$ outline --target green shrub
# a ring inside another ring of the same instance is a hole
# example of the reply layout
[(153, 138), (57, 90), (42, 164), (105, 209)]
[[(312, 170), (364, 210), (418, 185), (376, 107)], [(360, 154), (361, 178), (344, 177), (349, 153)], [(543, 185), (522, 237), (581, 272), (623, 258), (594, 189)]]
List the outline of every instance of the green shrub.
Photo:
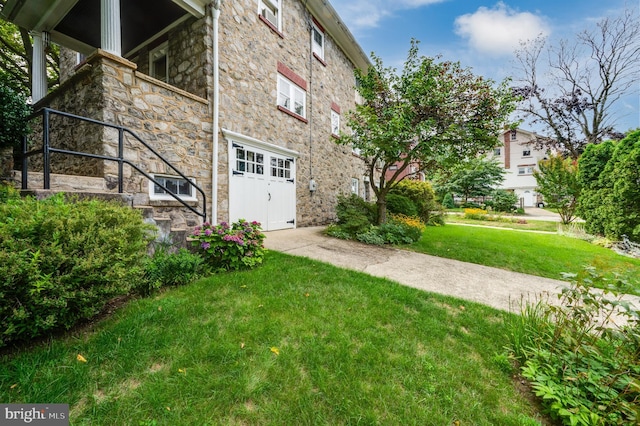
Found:
[[(632, 286), (621, 280), (608, 282), (591, 268), (576, 278), (572, 285), (564, 290), (559, 305), (541, 302), (525, 307), (521, 316), (513, 317), (509, 327), (510, 345), (513, 354), (522, 367), (522, 375), (531, 381), (533, 389), (551, 415), (568, 425), (623, 425), (640, 424), (640, 311), (631, 307), (622, 298), (622, 294), (632, 291)], [(605, 291), (594, 290), (594, 284), (604, 286)], [(613, 319), (624, 326), (616, 326)]]
[(194, 244), (202, 254), (207, 263), (216, 270), (222, 271), (246, 269), (250, 269), (262, 263), (265, 252), (263, 244), (265, 236), (261, 231), (261, 224), (255, 221), (250, 223), (242, 219), (230, 225), (224, 221), (215, 226), (207, 222), (195, 229), (193, 235), (195, 239)]
[(66, 202), (62, 193), (40, 202), (32, 198), (10, 198), (0, 205), (0, 305), (1, 346), (13, 341), (33, 338), (59, 328), (68, 329), (81, 320), (88, 319), (100, 312), (110, 299), (127, 294), (140, 283), (143, 272), (142, 267), (149, 241), (152, 237), (149, 225), (145, 225), (139, 212), (118, 204), (94, 200), (73, 202)]
[(495, 211), (504, 212), (510, 213), (516, 210), (516, 205), (518, 202), (518, 196), (514, 192), (498, 189), (493, 192), (491, 196), (491, 206)]
[(418, 210), (414, 202), (409, 198), (405, 196), (397, 194), (389, 193), (386, 198), (387, 211), (391, 213), (402, 214), (408, 216), (418, 216)]
[(338, 195), (338, 202), (336, 206), (336, 214), (338, 221), (338, 225), (341, 230), (352, 238), (357, 234), (367, 232), (372, 224), (376, 224), (377, 210), (375, 204), (367, 202), (355, 194), (352, 194), (348, 196)]
[(20, 198), (20, 194), (18, 190), (11, 186), (0, 183), (0, 203), (6, 203), (10, 200), (15, 200)]
[(443, 198), (442, 200), (442, 204), (444, 208), (448, 209), (452, 209), (456, 207), (454, 200), (454, 199), (451, 193), (446, 193)]
[(180, 286), (188, 284), (200, 277), (204, 272), (204, 258), (183, 248), (174, 253), (170, 252), (166, 247), (160, 247), (154, 253), (152, 257), (149, 257), (144, 266), (144, 276), (139, 286), (135, 289), (138, 293), (146, 296), (152, 293), (156, 290), (164, 286)]
[(372, 227), (367, 231), (356, 235), (357, 240), (366, 244), (375, 245), (383, 245), (386, 243), (385, 236), (381, 235), (379, 227)]
[(410, 244), (419, 240), (422, 235), (421, 229), (399, 221), (392, 220), (380, 225), (379, 230), (380, 235), (384, 238), (385, 243), (394, 245), (405, 244)]
[[(410, 199), (416, 207), (416, 214), (425, 224), (431, 224), (434, 222), (443, 222), (443, 216), (442, 207), (437, 203), (432, 185), (428, 182), (409, 179), (405, 179), (400, 182), (391, 190), (390, 194), (394, 194), (401, 195)], [(396, 212), (392, 211), (392, 213), (400, 213), (412, 216), (402, 212)]]

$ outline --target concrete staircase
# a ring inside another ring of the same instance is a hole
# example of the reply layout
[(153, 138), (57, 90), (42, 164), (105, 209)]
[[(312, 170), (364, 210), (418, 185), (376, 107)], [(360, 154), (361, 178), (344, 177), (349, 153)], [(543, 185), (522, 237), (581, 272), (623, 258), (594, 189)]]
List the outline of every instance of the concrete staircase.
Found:
[[(83, 199), (97, 199), (120, 202), (141, 212), (145, 222), (154, 225), (158, 230), (154, 246), (161, 244), (169, 246), (175, 250), (188, 246), (188, 236), (192, 231), (179, 211), (179, 207), (175, 207), (175, 213), (171, 207), (160, 207), (138, 203), (143, 197), (125, 193), (121, 194), (107, 188), (107, 183), (104, 178), (51, 174), (51, 189), (47, 190), (34, 188), (43, 188), (43, 173), (29, 172), (28, 190), (23, 192), (39, 199), (47, 198), (56, 193), (62, 192)], [(21, 188), (21, 173), (13, 170), (11, 178), (17, 188)]]

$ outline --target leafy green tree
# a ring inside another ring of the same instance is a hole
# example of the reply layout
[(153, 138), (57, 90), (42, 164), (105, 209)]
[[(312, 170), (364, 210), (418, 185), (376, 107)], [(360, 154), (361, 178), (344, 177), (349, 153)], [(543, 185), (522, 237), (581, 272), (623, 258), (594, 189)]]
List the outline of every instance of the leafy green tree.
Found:
[(489, 159), (485, 157), (472, 157), (455, 166), (452, 170), (442, 174), (435, 178), (436, 184), (439, 192), (455, 194), (463, 198), (466, 203), (470, 197), (484, 197), (490, 195), (504, 180), (505, 170), (497, 161)]
[[(31, 37), (26, 29), (20, 28), (9, 22), (0, 19), (0, 77), (4, 77), (5, 81), (7, 81), (11, 88), (28, 96), (31, 91), (32, 71), (32, 54), (33, 50)], [(59, 82), (59, 46), (52, 44), (46, 50), (46, 54), (48, 81), (48, 88), (54, 88)], [(0, 8), (4, 7), (6, 0), (0, 0)]]
[(604, 198), (606, 198), (612, 184), (609, 175), (604, 173), (608, 163), (611, 159), (616, 146), (614, 142), (609, 140), (599, 144), (588, 144), (578, 161), (578, 178), (581, 185), (582, 189), (578, 205), (578, 215), (585, 220), (585, 230), (590, 233), (596, 235), (605, 235), (605, 224), (609, 215), (609, 208), (604, 202)]
[[(475, 75), (468, 69), (462, 68), (459, 63), (439, 62), (435, 59), (418, 55), (418, 42), (413, 40), (403, 70), (400, 74), (394, 68), (385, 68), (380, 58), (372, 55), (373, 65), (365, 72), (356, 70), (357, 90), (364, 101), (348, 114), (348, 125), (354, 133), (340, 135), (337, 144), (350, 145), (359, 150), (367, 165), (370, 184), (377, 200), (378, 223), (386, 222), (386, 195), (401, 179), (409, 165), (419, 165), (417, 172), (424, 172), (429, 175), (440, 168), (451, 167), (463, 160), (495, 147), (497, 137), (514, 108), (512, 93), (506, 81), (494, 88), (494, 82)], [(386, 174), (392, 164), (398, 168), (387, 179)]]
[(538, 192), (543, 195), (545, 201), (549, 207), (557, 209), (563, 224), (571, 223), (574, 220), (581, 188), (578, 178), (578, 164), (576, 160), (570, 159), (566, 159), (560, 155), (551, 155), (548, 159), (539, 161), (538, 166), (540, 170), (534, 170), (534, 176), (537, 182)]
[(580, 174), (580, 179), (586, 188), (580, 199), (580, 208), (586, 223), (587, 231), (605, 236), (612, 239), (621, 239), (624, 234), (632, 241), (640, 241), (640, 130), (636, 130), (617, 143), (608, 142), (596, 147), (588, 146), (580, 160), (580, 167), (586, 170)]
[(27, 104), (25, 97), (12, 88), (6, 83), (5, 79), (0, 76), (0, 150), (12, 147), (18, 146), (23, 136), (27, 131), (27, 125), (26, 118), (29, 114), (31, 109)]

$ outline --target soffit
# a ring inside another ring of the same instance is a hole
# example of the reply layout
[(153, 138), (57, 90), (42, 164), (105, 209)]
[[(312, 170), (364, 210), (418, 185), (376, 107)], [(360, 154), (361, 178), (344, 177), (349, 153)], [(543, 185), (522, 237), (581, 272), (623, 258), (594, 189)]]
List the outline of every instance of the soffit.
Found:
[[(75, 42), (98, 49), (101, 39), (100, 0), (9, 0), (1, 12), (2, 16), (20, 26), (29, 30), (51, 32), (53, 41)], [(127, 52), (161, 31), (188, 13), (203, 17), (206, 0), (122, 0), (121, 5), (122, 51)]]
[(335, 10), (327, 0), (308, 0), (307, 7), (316, 19), (332, 37), (338, 45), (357, 68), (366, 71), (371, 64), (370, 60), (340, 17)]

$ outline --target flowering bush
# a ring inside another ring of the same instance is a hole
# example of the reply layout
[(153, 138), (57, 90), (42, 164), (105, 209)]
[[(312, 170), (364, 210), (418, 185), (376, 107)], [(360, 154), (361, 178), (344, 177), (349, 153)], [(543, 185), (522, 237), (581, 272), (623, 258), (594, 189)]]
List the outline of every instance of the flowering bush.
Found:
[(464, 218), (469, 219), (480, 220), (484, 220), (486, 219), (488, 214), (487, 210), (482, 209), (478, 208), (465, 208), (464, 211)]
[(412, 217), (400, 214), (391, 214), (391, 220), (398, 223), (409, 227), (416, 228), (421, 234), (426, 229), (426, 225), (420, 218), (416, 217)]
[(193, 234), (195, 244), (203, 254), (204, 258), (210, 265), (219, 270), (229, 270), (250, 269), (262, 263), (265, 251), (263, 241), (265, 237), (261, 230), (260, 222), (247, 222), (243, 218), (230, 225), (225, 222), (215, 225), (206, 222), (201, 226), (196, 227)]

